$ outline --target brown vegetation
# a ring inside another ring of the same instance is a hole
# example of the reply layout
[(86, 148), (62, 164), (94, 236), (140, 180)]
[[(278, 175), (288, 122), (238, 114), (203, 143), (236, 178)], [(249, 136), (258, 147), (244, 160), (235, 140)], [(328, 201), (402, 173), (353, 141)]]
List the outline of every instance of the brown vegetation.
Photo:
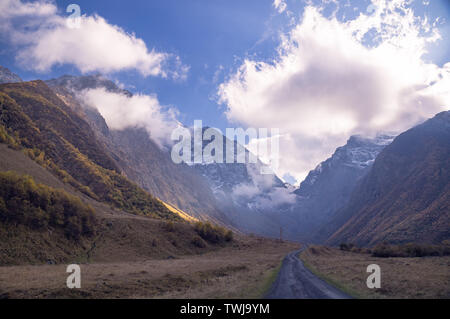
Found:
[(210, 224), (212, 223), (206, 222), (207, 223), (201, 222), (197, 222), (194, 227), (199, 236), (203, 239), (211, 243), (218, 244), (232, 241), (233, 237), (233, 232), (222, 227), (215, 225)]
[[(375, 257), (368, 253), (360, 253), (321, 246), (311, 246), (300, 255), (306, 266), (320, 277), (355, 297), (364, 298), (450, 298), (450, 279), (448, 270), (450, 265), (450, 257), (425, 257), (385, 258)], [(378, 264), (381, 269), (381, 289), (369, 289), (366, 284), (367, 277), (371, 274), (366, 272), (369, 264)]]
[(410, 243), (402, 245), (391, 245), (384, 243), (376, 245), (372, 250), (371, 248), (372, 256), (377, 257), (414, 257), (437, 256), (450, 256), (450, 245), (446, 244), (438, 245), (432, 245), (424, 244)]
[(64, 229), (51, 226), (35, 229), (19, 224), (3, 224), (0, 228), (0, 265), (35, 264), (49, 263), (108, 262), (133, 261), (137, 260), (167, 258), (171, 256), (179, 256), (204, 253), (231, 245), (227, 242), (217, 244), (205, 241), (198, 234), (192, 223), (162, 220), (149, 218), (145, 216), (134, 215), (112, 208), (81, 193), (69, 185), (62, 182), (55, 176), (19, 151), (13, 150), (0, 143), (0, 171), (14, 171), (33, 176), (36, 183), (43, 184), (54, 189), (59, 189), (80, 199), (84, 205), (92, 207), (98, 222), (96, 226), (96, 235), (75, 240), (67, 237)]
[(199, 255), (181, 256), (175, 255), (168, 258), (132, 260), (126, 261), (98, 261), (94, 263), (81, 263), (82, 283), (82, 289), (67, 289), (66, 284), (66, 265), (51, 265), (0, 267), (0, 297), (9, 298), (259, 298), (263, 296), (274, 273), (281, 261), (288, 252), (298, 248), (298, 245), (286, 242), (282, 243), (274, 240), (247, 237), (236, 239), (233, 244), (219, 250)]

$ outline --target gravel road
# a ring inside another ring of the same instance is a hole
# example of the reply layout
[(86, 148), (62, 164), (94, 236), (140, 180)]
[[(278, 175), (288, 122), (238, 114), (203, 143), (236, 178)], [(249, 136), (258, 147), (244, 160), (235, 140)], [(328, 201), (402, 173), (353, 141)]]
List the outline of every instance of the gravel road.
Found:
[(335, 288), (316, 276), (304, 266), (303, 262), (298, 257), (299, 253), (305, 248), (289, 253), (285, 258), (277, 278), (270, 290), (266, 296), (269, 299), (347, 299), (352, 297)]

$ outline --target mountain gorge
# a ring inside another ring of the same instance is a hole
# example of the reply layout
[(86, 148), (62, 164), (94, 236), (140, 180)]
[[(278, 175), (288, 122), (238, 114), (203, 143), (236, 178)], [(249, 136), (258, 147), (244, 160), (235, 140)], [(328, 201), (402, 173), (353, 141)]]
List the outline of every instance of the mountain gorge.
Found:
[[(77, 76), (64, 76), (46, 81), (23, 82), (7, 69), (0, 69), (5, 83), (0, 85), (0, 141), (21, 152), (55, 176), (63, 183), (86, 200), (97, 202), (133, 215), (146, 216), (160, 220), (179, 222), (184, 219), (208, 221), (244, 232), (305, 242), (339, 244), (345, 241), (368, 247), (383, 241), (398, 243), (411, 241), (437, 243), (449, 238), (449, 125), (449, 112), (440, 113), (434, 118), (399, 135), (379, 134), (374, 137), (352, 136), (327, 159), (310, 172), (298, 188), (285, 183), (274, 174), (264, 174), (265, 164), (258, 159), (253, 163), (225, 163), (226, 146), (231, 141), (217, 131), (217, 138), (222, 140), (224, 154), (223, 163), (209, 162), (175, 164), (172, 160), (169, 146), (159, 144), (146, 128), (130, 125), (122, 129), (112, 129), (95, 105), (87, 105), (83, 98), (85, 90), (100, 89), (131, 98), (133, 94), (101, 75)], [(251, 152), (232, 140), (235, 152), (240, 147), (248, 158)], [(209, 141), (203, 139), (201, 149), (205, 150)]]
[[(223, 135), (220, 131), (214, 129), (215, 137), (221, 140), (223, 158), (218, 162), (205, 160), (201, 163), (195, 163), (191, 165), (195, 171), (206, 179), (216, 199), (221, 206), (229, 221), (236, 227), (248, 233), (253, 233), (273, 237), (280, 237), (280, 227), (293, 222), (287, 214), (279, 214), (283, 207), (295, 201), (295, 196), (290, 189), (273, 173), (268, 174), (270, 167), (263, 162), (243, 146)], [(296, 231), (290, 232), (291, 229), (286, 228), (285, 238), (294, 238)], [(209, 141), (203, 139), (201, 148), (206, 154)], [(227, 151), (233, 152), (233, 163), (227, 162)], [(246, 159), (245, 163), (238, 162), (238, 157), (241, 152)], [(227, 150), (228, 145), (233, 145), (233, 151)], [(202, 135), (210, 128), (206, 127), (202, 129)], [(194, 155), (194, 146), (190, 152)], [(249, 161), (252, 156), (254, 161)], [(204, 155), (208, 159), (209, 154)], [(192, 141), (192, 146), (196, 142)], [(192, 163), (194, 158), (192, 155)]]
[(381, 134), (373, 138), (367, 138), (360, 136), (354, 136), (350, 137), (346, 144), (338, 148), (331, 157), (318, 165), (315, 169), (310, 172), (295, 193), (297, 197), (296, 207), (295, 211), (299, 222), (298, 229), (304, 240), (316, 242), (320, 242), (327, 238), (319, 230), (330, 222), (336, 212), (346, 204), (359, 180), (368, 173), (381, 150), (392, 141), (393, 136)]

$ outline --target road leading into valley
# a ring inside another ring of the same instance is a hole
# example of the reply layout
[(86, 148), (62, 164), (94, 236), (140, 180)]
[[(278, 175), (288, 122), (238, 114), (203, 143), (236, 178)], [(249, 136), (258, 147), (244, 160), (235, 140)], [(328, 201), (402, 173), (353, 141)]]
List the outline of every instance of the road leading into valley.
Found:
[(299, 253), (305, 249), (305, 248), (292, 252), (286, 256), (283, 262), (277, 278), (266, 296), (269, 299), (348, 299), (352, 297), (335, 288), (316, 276), (304, 266), (303, 262), (298, 257)]

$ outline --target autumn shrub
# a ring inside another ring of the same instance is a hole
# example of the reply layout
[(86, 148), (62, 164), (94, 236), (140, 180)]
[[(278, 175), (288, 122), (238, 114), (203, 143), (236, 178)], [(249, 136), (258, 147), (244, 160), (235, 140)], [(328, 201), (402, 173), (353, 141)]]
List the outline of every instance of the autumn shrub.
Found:
[(206, 247), (206, 243), (201, 237), (197, 236), (195, 236), (191, 241), (191, 243), (195, 246), (199, 248), (204, 248)]
[(351, 251), (352, 249), (353, 247), (354, 249), (354, 244), (350, 243), (351, 244), (347, 243), (342, 243), (339, 245), (340, 249), (340, 250), (347, 251)]
[(386, 243), (382, 243), (375, 246), (372, 250), (372, 256), (377, 257), (414, 257), (437, 256), (445, 256), (450, 255), (450, 246), (446, 245), (436, 245), (424, 244), (410, 243), (399, 245), (390, 245)]
[(165, 222), (163, 225), (163, 229), (168, 232), (174, 232), (175, 230), (175, 226), (174, 222), (170, 221), (169, 222)]
[(233, 240), (233, 232), (222, 227), (212, 224), (208, 222), (197, 222), (194, 226), (195, 230), (201, 238), (209, 242), (214, 244), (218, 244), (226, 242), (229, 242)]
[(20, 224), (36, 230), (47, 229), (45, 228), (50, 227), (63, 230), (67, 238), (78, 239), (83, 236), (94, 236), (96, 223), (93, 209), (89, 206), (83, 203), (77, 197), (73, 196), (62, 190), (58, 190), (35, 182), (31, 176), (21, 176), (12, 172), (5, 173), (0, 173), (0, 221), (4, 223), (13, 224)]

